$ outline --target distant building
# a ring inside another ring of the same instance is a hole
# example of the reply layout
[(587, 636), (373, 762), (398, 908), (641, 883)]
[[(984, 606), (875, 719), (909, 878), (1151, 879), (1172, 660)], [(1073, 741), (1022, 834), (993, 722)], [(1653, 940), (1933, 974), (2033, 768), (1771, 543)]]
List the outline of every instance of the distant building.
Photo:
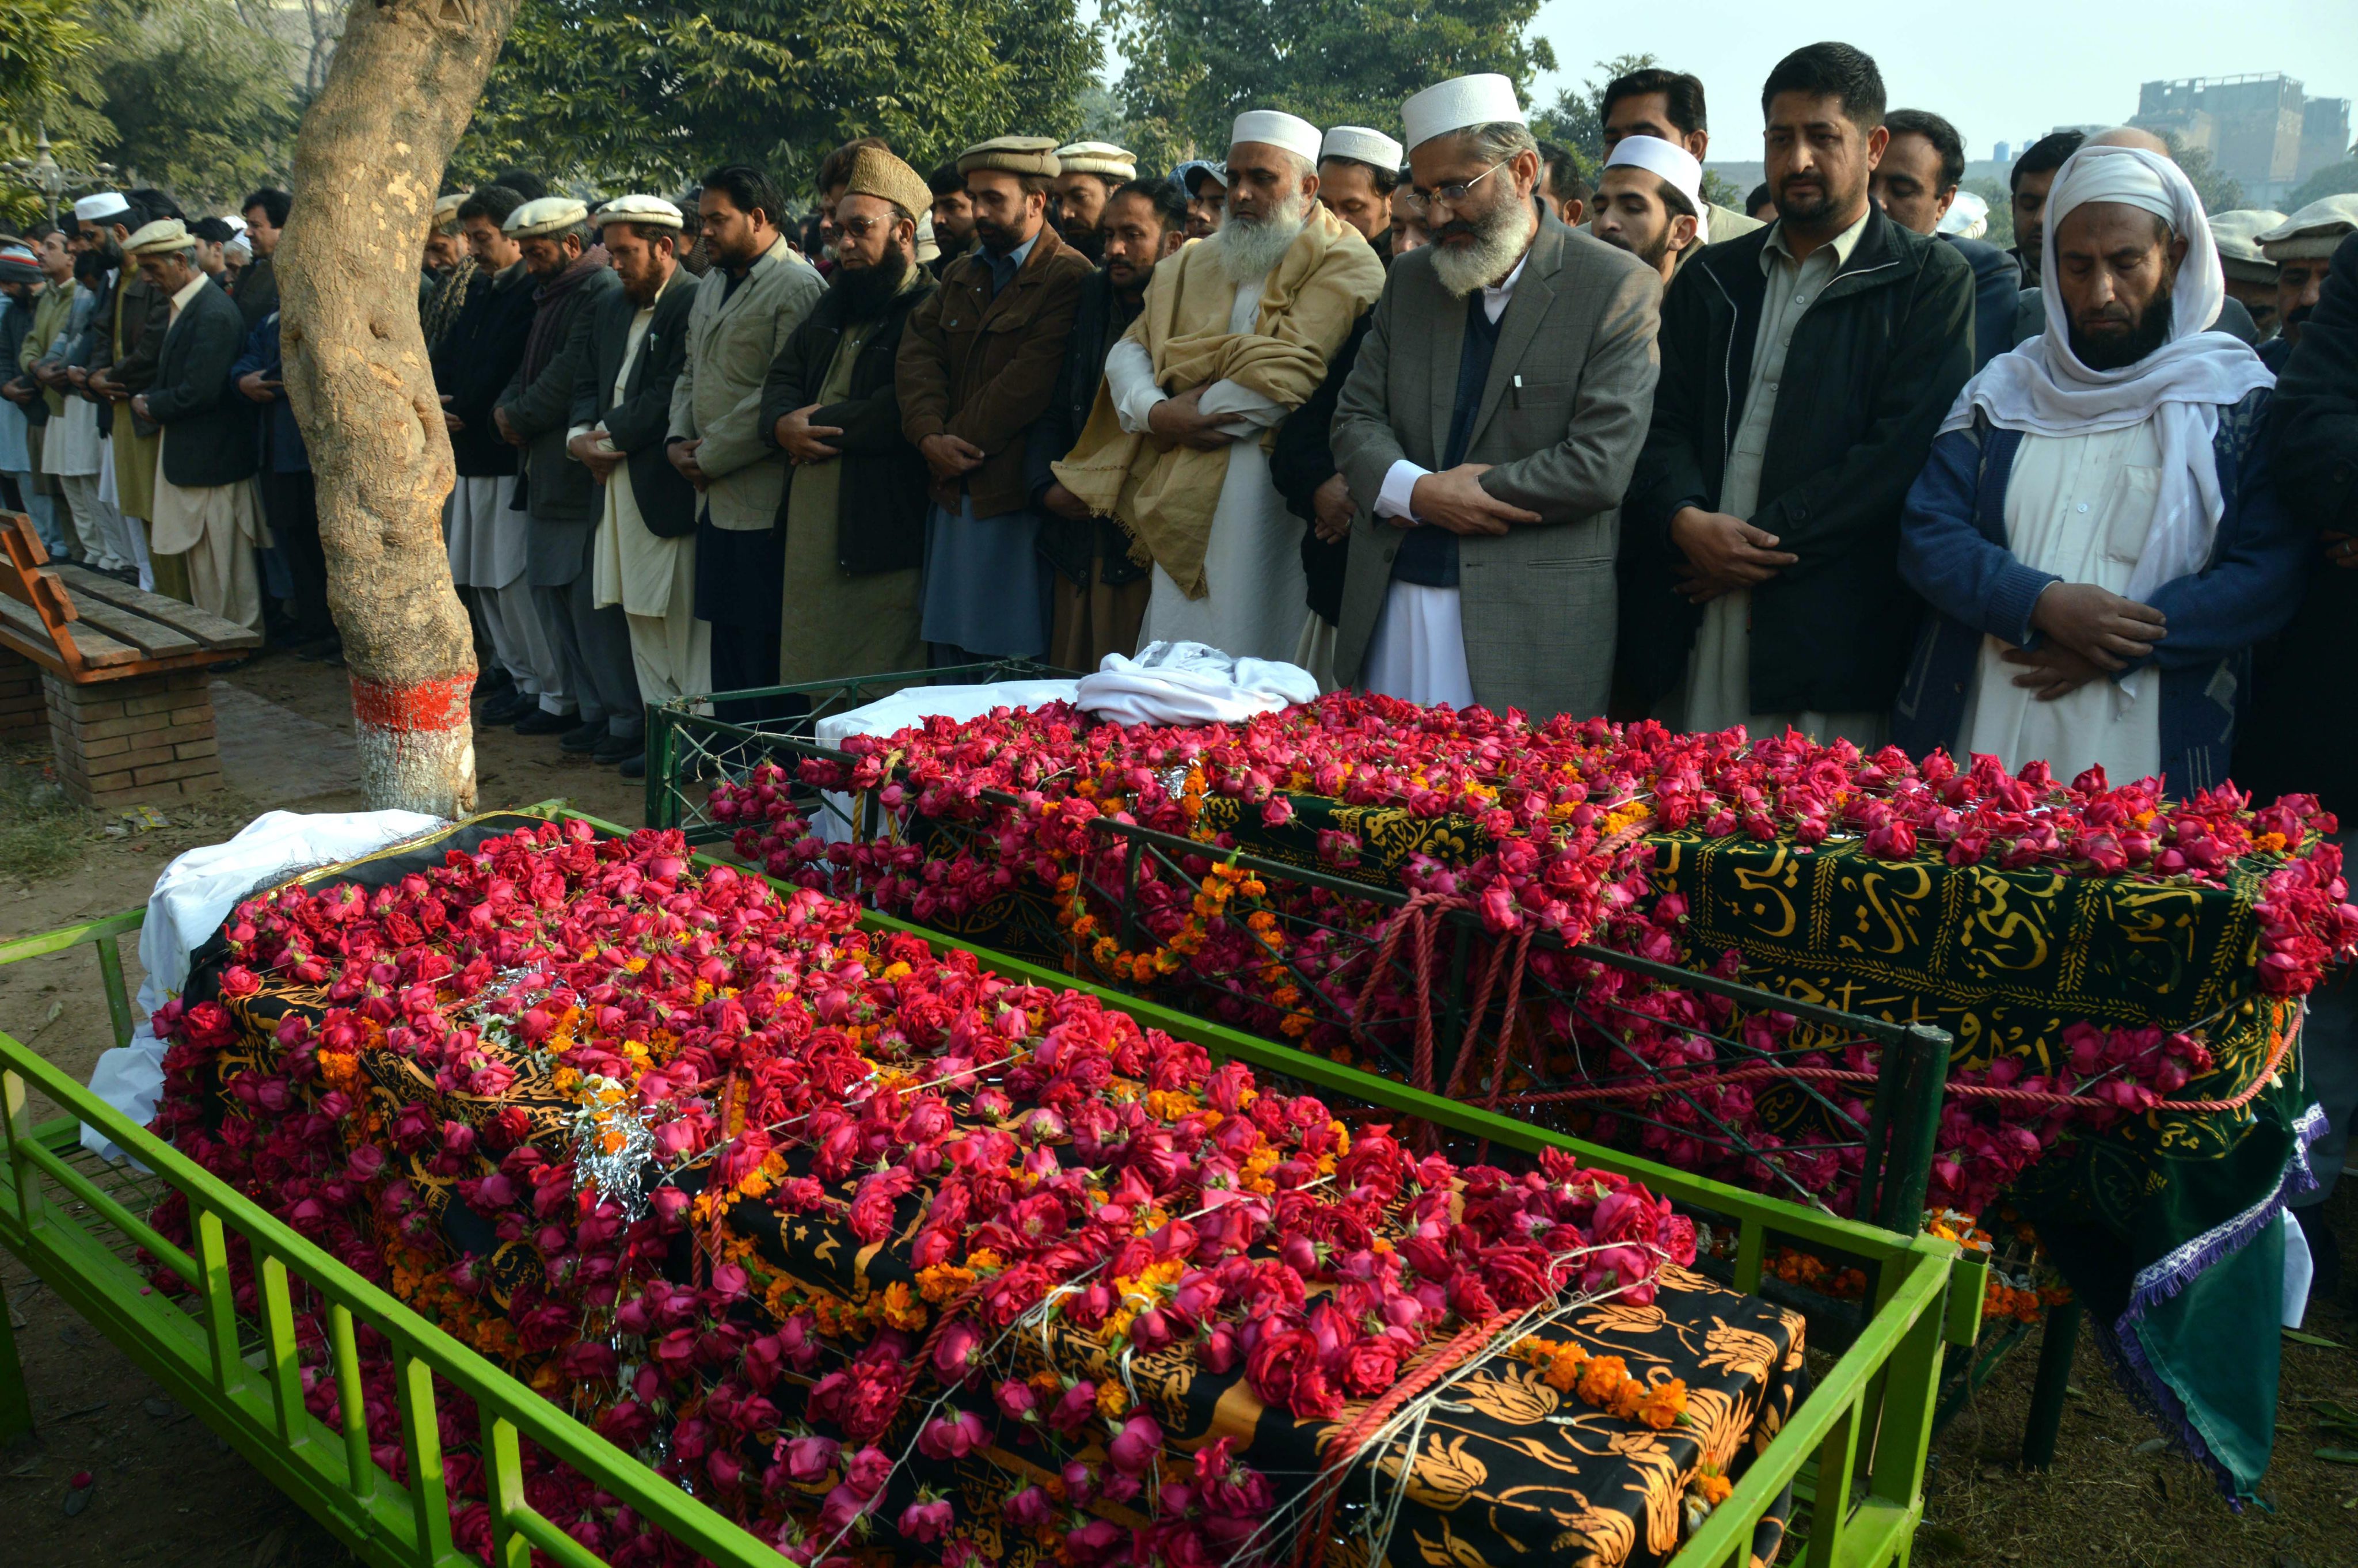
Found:
[(2215, 167), (2242, 184), (2247, 203), (2263, 206), (2282, 197), (2318, 168), (2342, 161), (2351, 141), (2349, 99), (2308, 98), (2300, 81), (2277, 73), (2148, 81), (2142, 84), (2138, 112), (2129, 123), (2147, 130), (2173, 135), (2186, 146), (2208, 151)]
[(2002, 166), (2011, 165), (2010, 144), (2001, 139), (1995, 144), (1992, 161)]

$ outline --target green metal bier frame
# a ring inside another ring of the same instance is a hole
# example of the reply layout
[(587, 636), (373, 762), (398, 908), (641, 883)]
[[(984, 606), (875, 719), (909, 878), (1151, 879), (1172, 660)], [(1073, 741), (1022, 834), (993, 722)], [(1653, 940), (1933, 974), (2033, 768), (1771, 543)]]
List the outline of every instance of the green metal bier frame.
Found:
[[(535, 1548), (568, 1568), (595, 1568), (603, 1561), (525, 1502), (519, 1441), (527, 1437), (682, 1544), (728, 1568), (775, 1563), (774, 1549), (703, 1505), (367, 1281), (98, 1098), (26, 1044), (0, 1032), (0, 1242), (341, 1541), (384, 1568), (457, 1568), (474, 1561), (453, 1547), (436, 1408), (438, 1381), (471, 1398), (481, 1413), (495, 1568), (527, 1568)], [(1736, 1228), (1736, 1286), (1756, 1290), (1771, 1240), (1851, 1258), (1870, 1275), (1874, 1314), (1673, 1562), (1673, 1568), (1742, 1568), (1758, 1522), (1790, 1485), (1812, 1503), (1809, 1524), (1791, 1537), (1810, 1568), (1906, 1564), (1922, 1509), (1922, 1485), (1946, 1346), (1972, 1346), (1978, 1329), (1985, 1269), (1949, 1242), (1922, 1235), (1907, 1238), (1761, 1197), (1404, 1086), (977, 947), (983, 964), (1013, 979), (1087, 992), (1206, 1051), (1526, 1152), (1558, 1146)], [(117, 1044), (133, 1030), (117, 942), (145, 922), (135, 910), (0, 945), (0, 965), (92, 946)], [(406, 1487), (375, 1464), (362, 1398), (357, 1335), (363, 1325), (394, 1346)], [(332, 1430), (305, 1407), (293, 1316), (298, 1290), (326, 1300), (343, 1425)], [(0, 1445), (31, 1433), (35, 1422), (4, 1303), (0, 1301)], [(229, 1238), (233, 1232), (250, 1245), (262, 1306), (259, 1320), (240, 1318), (231, 1293)], [(194, 1256), (157, 1234), (140, 1214), (174, 1190), (187, 1199)], [(79, 1123), (95, 1127), (154, 1174), (101, 1162), (79, 1148)], [(191, 1288), (186, 1306), (151, 1289), (134, 1251), (140, 1249)], [(966, 946), (871, 911), (870, 928), (914, 934), (941, 950)], [(554, 804), (528, 813), (625, 831)], [(28, 1112), (34, 1092), (68, 1112), (37, 1126)]]

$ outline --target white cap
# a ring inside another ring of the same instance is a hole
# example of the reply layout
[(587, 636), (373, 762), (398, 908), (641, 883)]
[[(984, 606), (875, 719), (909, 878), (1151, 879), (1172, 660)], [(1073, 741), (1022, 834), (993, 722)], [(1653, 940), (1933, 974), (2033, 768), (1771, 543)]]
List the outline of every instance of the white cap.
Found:
[(125, 197), (119, 192), (106, 191), (92, 194), (76, 200), (72, 208), (77, 220), (86, 222), (101, 222), (128, 211), (129, 204)]
[(1075, 142), (1057, 147), (1055, 153), (1065, 173), (1087, 173), (1126, 181), (1137, 178), (1135, 155), (1113, 144), (1094, 140)]
[(1961, 190), (1955, 194), (1949, 208), (1937, 225), (1937, 233), (1965, 239), (1980, 239), (1987, 231), (1988, 204), (1985, 200), (1974, 192)]
[(543, 237), (567, 231), (585, 222), (589, 216), (587, 205), (575, 198), (550, 196), (525, 202), (510, 214), (503, 226), (506, 235), (518, 239)]
[(1684, 197), (1696, 214), (1696, 243), (1708, 243), (1707, 206), (1701, 194), (1702, 169), (1698, 160), (1679, 145), (1647, 135), (1629, 135), (1616, 145), (1606, 160), (1605, 168), (1631, 167), (1645, 169), (1672, 186)]
[(625, 222), (679, 230), (684, 228), (685, 221), (680, 209), (671, 201), (650, 195), (633, 193), (617, 197), (602, 205), (594, 215), (594, 222), (600, 229), (611, 222)]
[(1500, 73), (1477, 73), (1452, 79), (1416, 93), (1406, 101), (1401, 109), (1406, 145), (1412, 150), (1436, 136), (1474, 126), (1498, 122), (1527, 123), (1511, 81)]
[(1319, 159), (1323, 136), (1317, 127), (1298, 116), (1276, 111), (1255, 110), (1238, 114), (1233, 124), (1229, 144), (1256, 143), (1273, 146), (1293, 152), (1314, 164)]
[(1351, 159), (1388, 170), (1397, 170), (1404, 159), (1404, 151), (1400, 143), (1387, 135), (1368, 127), (1345, 125), (1331, 127), (1325, 132), (1319, 158), (1338, 157)]

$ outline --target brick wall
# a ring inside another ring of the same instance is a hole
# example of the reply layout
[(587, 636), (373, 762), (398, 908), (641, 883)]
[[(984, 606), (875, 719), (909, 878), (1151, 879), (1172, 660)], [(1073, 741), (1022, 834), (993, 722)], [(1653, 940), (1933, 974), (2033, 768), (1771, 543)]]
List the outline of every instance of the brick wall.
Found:
[[(140, 677), (78, 685), (44, 672), (42, 688), (59, 778), (73, 798), (92, 806), (174, 798), (212, 791), (222, 785), (207, 670), (192, 669)], [(0, 675), (0, 692), (5, 692), (5, 675)]]
[(0, 648), (0, 741), (29, 741), (37, 738), (43, 723), (46, 706), (39, 667), (27, 658), (5, 648)]

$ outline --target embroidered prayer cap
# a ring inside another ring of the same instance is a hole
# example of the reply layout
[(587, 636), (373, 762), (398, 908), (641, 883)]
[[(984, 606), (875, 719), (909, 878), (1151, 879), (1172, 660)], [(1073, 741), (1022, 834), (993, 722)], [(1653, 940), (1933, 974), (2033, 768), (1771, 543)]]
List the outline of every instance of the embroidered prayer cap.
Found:
[(1095, 140), (1071, 143), (1055, 149), (1063, 173), (1088, 173), (1123, 181), (1137, 178), (1136, 155), (1113, 144)]
[(74, 216), (81, 222), (102, 222), (128, 212), (130, 209), (127, 200), (121, 192), (104, 190), (77, 199), (73, 205)]
[(1174, 168), (1173, 177), (1191, 199), (1197, 195), (1200, 183), (1206, 178), (1225, 189), (1228, 183), (1224, 165), (1211, 160), (1195, 159), (1183, 162)]
[(537, 199), (517, 207), (508, 217), (503, 225), (504, 232), (509, 237), (519, 240), (548, 236), (568, 231), (583, 223), (589, 216), (587, 205), (575, 198), (554, 196)]
[(177, 254), (191, 248), (193, 242), (183, 222), (177, 219), (161, 219), (147, 223), (130, 235), (124, 247), (126, 254), (135, 256), (160, 255)]
[(0, 284), (34, 284), (42, 281), (43, 275), (38, 259), (31, 250), (20, 244), (12, 243), (0, 247)]
[(957, 158), (957, 168), (963, 174), (985, 169), (1019, 175), (1053, 177), (1062, 172), (1062, 166), (1055, 149), (1057, 144), (1050, 137), (1013, 135), (1003, 135), (969, 146)]
[(846, 194), (871, 197), (889, 201), (914, 217), (929, 214), (932, 198), (929, 183), (902, 158), (881, 148), (861, 148), (855, 157), (846, 186)]
[[(467, 194), (462, 192), (450, 192), (438, 198), (433, 210), (431, 222), (435, 228), (443, 228), (456, 222), (459, 210), (468, 199)], [(241, 219), (233, 225), (243, 231), (243, 223)]]
[(1319, 158), (1323, 135), (1317, 127), (1301, 117), (1279, 111), (1256, 110), (1240, 113), (1233, 121), (1229, 146), (1247, 142), (1273, 146), (1293, 152), (1314, 164)]
[(2348, 234), (2358, 229), (2358, 193), (2346, 193), (2327, 197), (2305, 206), (2284, 222), (2256, 236), (2256, 243), (2267, 260), (2277, 264), (2328, 258)]
[(595, 214), (593, 221), (601, 231), (610, 222), (625, 222), (678, 230), (684, 229), (685, 220), (681, 210), (671, 201), (647, 194), (633, 193), (618, 197), (601, 206)]
[(1500, 73), (1476, 73), (1448, 80), (1412, 95), (1401, 106), (1406, 145), (1411, 150), (1437, 136), (1487, 124), (1505, 122), (1522, 124), (1526, 121), (1511, 81)]
[(1385, 134), (1368, 127), (1350, 125), (1329, 127), (1325, 133), (1318, 159), (1341, 158), (1356, 160), (1389, 171), (1396, 170), (1405, 159), (1405, 153), (1400, 143)]
[(2286, 222), (2287, 214), (2274, 211), (2244, 209), (2212, 214), (2210, 221), (2224, 276), (2234, 280), (2266, 285), (2274, 282), (2279, 268), (2260, 253), (2256, 237)]

